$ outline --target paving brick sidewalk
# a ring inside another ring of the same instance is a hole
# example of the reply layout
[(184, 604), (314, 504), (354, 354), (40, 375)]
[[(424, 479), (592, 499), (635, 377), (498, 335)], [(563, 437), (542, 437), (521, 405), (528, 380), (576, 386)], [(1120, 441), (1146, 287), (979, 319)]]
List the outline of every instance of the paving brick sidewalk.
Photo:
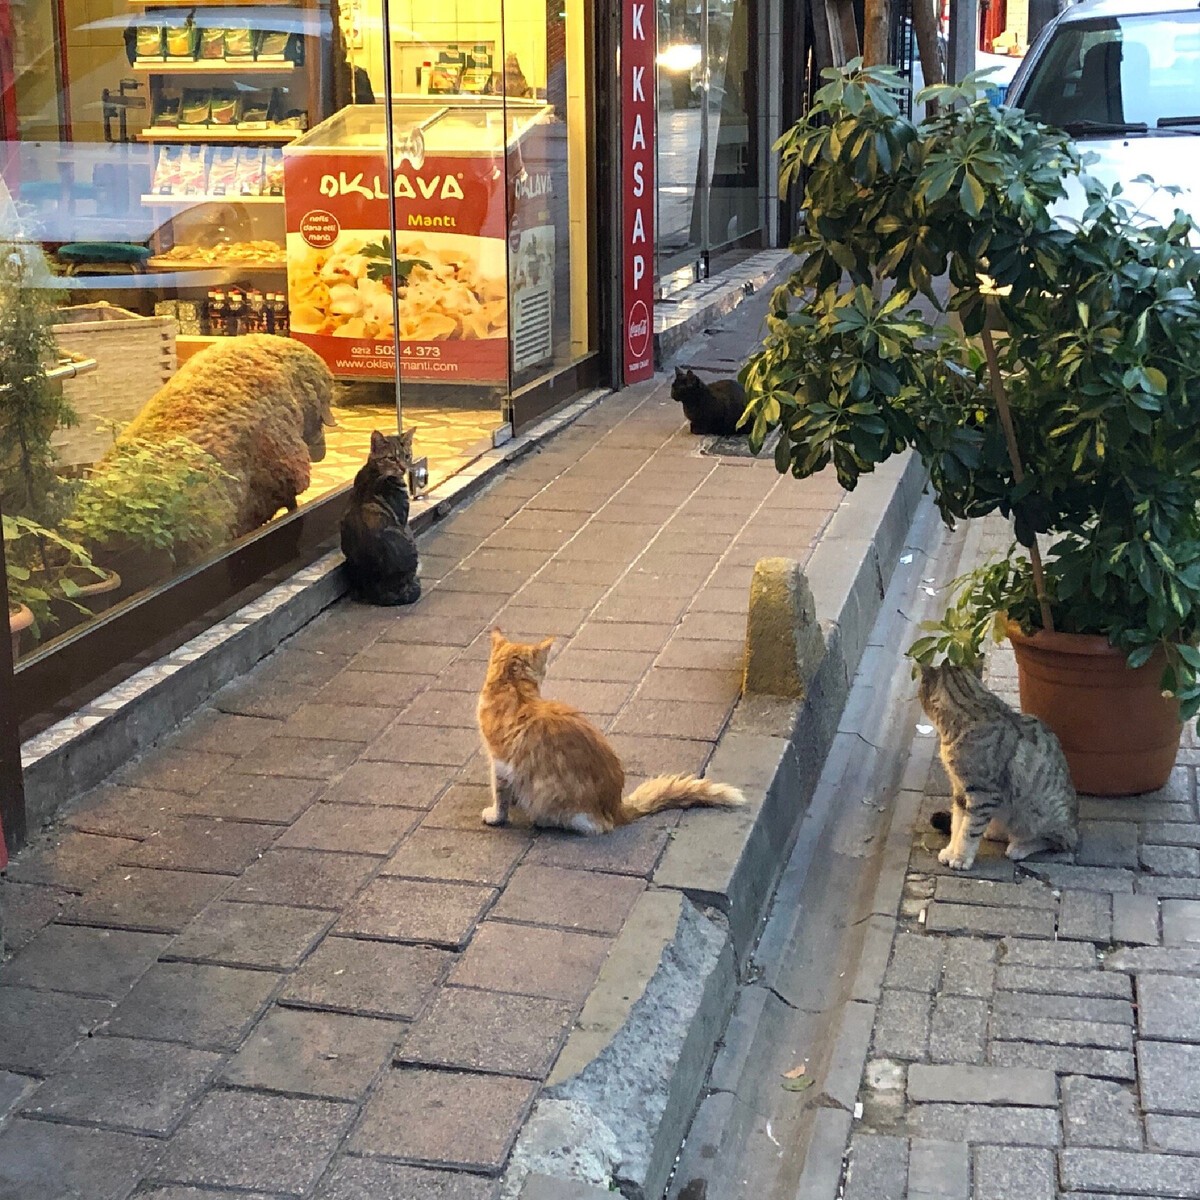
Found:
[[(1062, 1196), (1200, 1198), (1200, 839), (1195, 774), (1200, 748), (1190, 731), (1171, 782), (1161, 793), (1130, 799), (1082, 798), (1080, 847), (1075, 855), (1015, 865), (1002, 856), (1003, 846), (986, 842), (976, 868), (965, 877), (940, 866), (935, 855), (946, 839), (928, 831), (928, 814), (949, 804), (947, 780), (935, 759), (919, 815), (897, 933), (886, 974), (852, 1138), (844, 1199), (1049, 1200)], [(990, 685), (1016, 703), (1015, 665), (1009, 651), (996, 654), (988, 668)]]
[(473, 715), (493, 622), (514, 636), (562, 638), (546, 691), (581, 707), (610, 733), (632, 776), (703, 769), (738, 697), (749, 580), (756, 559), (774, 553), (806, 559), (842, 493), (831, 480), (780, 480), (770, 462), (702, 457), (662, 382), (611, 397), (422, 541), (426, 596), (408, 611), (371, 610), (343, 602), (310, 625), (153, 752), (86, 797), (53, 835), (15, 857), (0, 888), (7, 937), (18, 949), (0, 977), (0, 1200), (121, 1200), (128, 1195), (187, 1200), (219, 1196), (491, 1198), (514, 1137), (625, 919), (661, 854), (679, 814), (665, 814), (601, 839), (482, 827), (487, 788)]

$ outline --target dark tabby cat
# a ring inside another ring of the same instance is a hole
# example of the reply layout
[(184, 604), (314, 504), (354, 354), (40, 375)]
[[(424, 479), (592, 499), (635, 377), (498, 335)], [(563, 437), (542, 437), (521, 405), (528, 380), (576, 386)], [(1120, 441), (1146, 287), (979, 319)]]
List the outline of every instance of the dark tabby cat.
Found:
[(341, 522), (341, 547), (346, 560), (345, 568), (353, 596), (361, 602), (376, 605), (412, 604), (420, 598), (421, 588), (418, 573), (418, 551), (408, 524), (410, 502), (407, 486), (407, 473), (411, 465), (414, 428), (399, 435), (386, 436), (374, 430), (368, 459), (355, 478), (349, 507)]
[(920, 703), (940, 735), (940, 754), (954, 792), (949, 820), (951, 841), (939, 854), (939, 861), (957, 870), (969, 870), (974, 862), (982, 836), (1008, 841), (1007, 856), (1016, 861), (1043, 850), (1073, 850), (1077, 842), (1077, 799), (1062, 750), (1053, 733), (1037, 718), (1017, 713), (987, 689), (970, 669), (945, 663), (939, 667), (921, 667)]
[(693, 371), (676, 368), (671, 397), (681, 403), (693, 434), (729, 436), (735, 434), (747, 402), (744, 390), (736, 379), (718, 380), (706, 385)]

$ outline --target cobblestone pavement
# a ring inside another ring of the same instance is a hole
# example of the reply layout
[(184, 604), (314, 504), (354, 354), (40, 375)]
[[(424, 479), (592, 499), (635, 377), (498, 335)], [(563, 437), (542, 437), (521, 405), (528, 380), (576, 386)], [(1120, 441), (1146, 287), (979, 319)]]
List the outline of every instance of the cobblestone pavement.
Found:
[(764, 554), (806, 558), (842, 494), (831, 480), (780, 480), (770, 462), (702, 457), (662, 382), (608, 399), (421, 541), (427, 595), (409, 611), (370, 610), (343, 602), (311, 624), (159, 747), (82, 800), (59, 827), (14, 858), (0, 886), (12, 959), (0, 969), (0, 1179), (1, 1200), (90, 1200), (296, 1197), (488, 1199), (526, 1113), (629, 911), (662, 853), (679, 814), (665, 814), (596, 840), (480, 826), (487, 788), (473, 715), (493, 622), (514, 636), (561, 638), (546, 691), (579, 706), (609, 732), (632, 777), (703, 768), (738, 696), (750, 572)]
[[(998, 843), (986, 843), (974, 870), (965, 877), (939, 865), (935, 855), (946, 839), (929, 831), (928, 814), (949, 804), (947, 779), (935, 758), (926, 784), (901, 907), (854, 1122), (844, 1193), (846, 1200), (1015, 1200), (1149, 1197), (1200, 1198), (1200, 838), (1195, 776), (1200, 747), (1189, 731), (1170, 784), (1159, 793), (1128, 799), (1081, 798), (1081, 842), (1077, 854), (1010, 863)], [(1015, 703), (1016, 667), (1008, 649), (993, 656), (988, 675), (991, 685)]]

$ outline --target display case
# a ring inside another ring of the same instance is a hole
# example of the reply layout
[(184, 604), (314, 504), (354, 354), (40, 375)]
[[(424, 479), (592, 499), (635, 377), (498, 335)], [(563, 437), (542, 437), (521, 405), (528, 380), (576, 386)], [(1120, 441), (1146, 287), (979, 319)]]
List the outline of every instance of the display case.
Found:
[[(545, 142), (555, 122), (553, 109), (541, 101), (499, 96), (398, 97), (391, 108), (395, 140), (391, 171), (386, 146), (386, 115), (382, 106), (350, 106), (283, 149), (291, 335), (317, 350), (340, 379), (391, 376), (398, 351), (404, 378), (430, 383), (507, 385), (509, 372), (551, 357), (555, 231), (548, 215), (549, 174), (537, 169), (547, 158)], [(388, 204), (394, 204), (397, 245), (392, 249)]]
[[(213, 0), (196, 6), (133, 0), (131, 34), (132, 71), (147, 86), (148, 124), (135, 136), (153, 147), (150, 189), (140, 202), (157, 216), (147, 268), (183, 281), (167, 291), (157, 310), (179, 319), (178, 355), (182, 361), (219, 336), (273, 326), (285, 289), (282, 147), (312, 125), (322, 86), (322, 58), (315, 0), (284, 3), (238, 0)], [(228, 322), (228, 300), (231, 290), (248, 316), (233, 327)]]

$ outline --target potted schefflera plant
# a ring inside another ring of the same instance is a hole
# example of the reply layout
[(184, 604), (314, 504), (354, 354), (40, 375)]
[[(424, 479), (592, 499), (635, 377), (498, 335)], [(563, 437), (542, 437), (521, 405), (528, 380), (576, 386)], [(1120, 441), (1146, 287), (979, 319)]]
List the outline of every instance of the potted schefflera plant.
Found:
[[(801, 478), (832, 464), (846, 488), (893, 454), (912, 448), (924, 462), (937, 505), (946, 522), (1000, 513), (1014, 524), (1010, 553), (960, 579), (946, 615), (909, 649), (915, 659), (977, 663), (988, 635), (1010, 636), (1016, 649), (1023, 707), (1046, 721), (1059, 737), (1080, 791), (1125, 795), (1164, 786), (1176, 756), (1183, 721), (1200, 711), (1200, 256), (1190, 243), (1197, 229), (1183, 212), (1168, 226), (1150, 224), (1121, 193), (1095, 183), (1067, 136), (986, 100), (974, 76), (958, 88), (927, 89), (939, 110), (917, 125), (903, 117), (896, 99), (903, 82), (887, 69), (831, 71), (808, 116), (781, 139), (784, 184), (805, 168), (804, 230), (793, 244), (801, 265), (773, 298), (766, 341), (741, 373), (749, 398), (745, 421), (756, 448), (779, 425), (776, 466)], [(1077, 198), (1078, 220), (1062, 218), (1069, 191)]]

